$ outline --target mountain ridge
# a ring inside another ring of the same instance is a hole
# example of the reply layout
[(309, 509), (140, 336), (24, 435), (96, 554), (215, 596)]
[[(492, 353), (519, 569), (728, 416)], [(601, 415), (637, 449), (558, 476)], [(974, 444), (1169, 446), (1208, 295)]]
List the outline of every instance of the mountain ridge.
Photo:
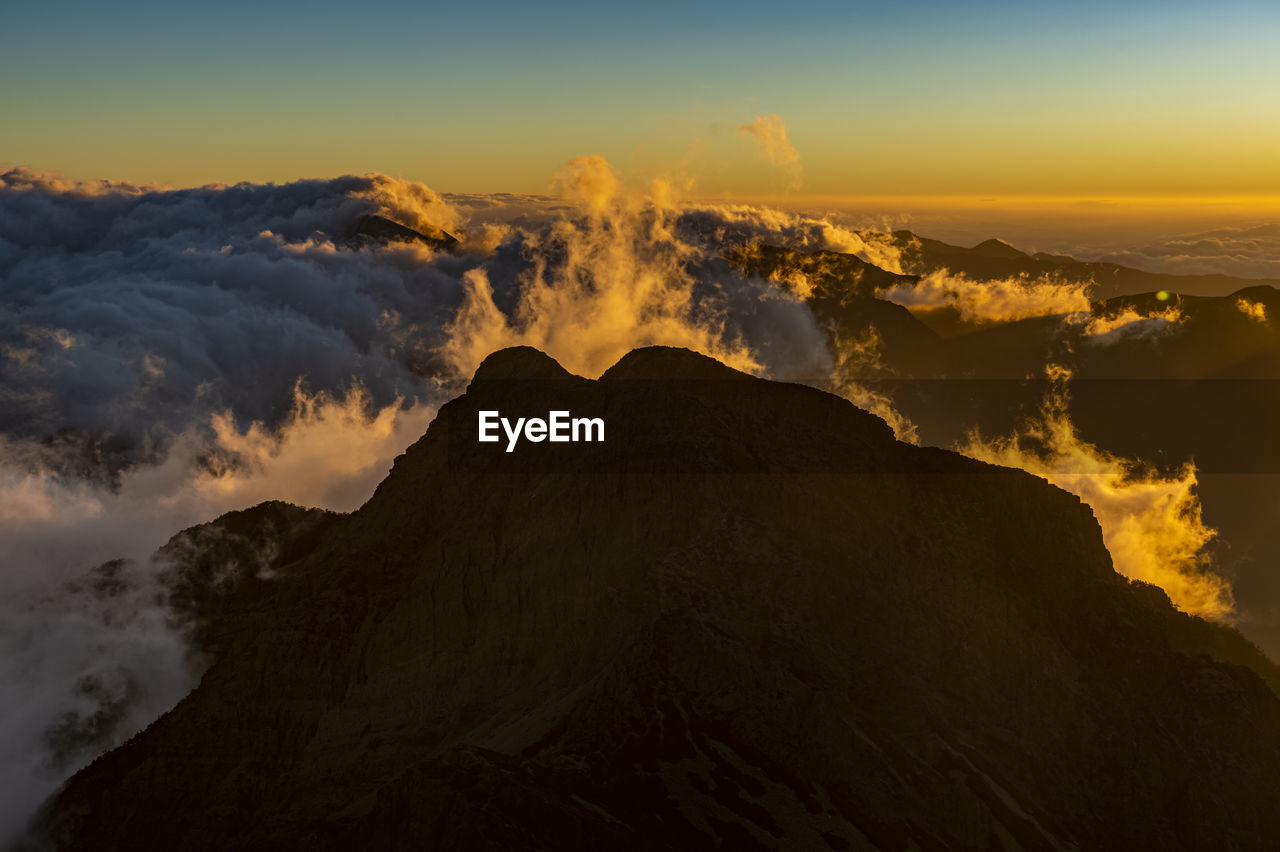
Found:
[(926, 273), (944, 269), (979, 280), (1003, 279), (1017, 276), (1040, 277), (1055, 277), (1061, 280), (1096, 284), (1094, 298), (1103, 300), (1135, 293), (1164, 290), (1201, 296), (1222, 296), (1244, 287), (1259, 285), (1280, 286), (1280, 280), (1268, 278), (1248, 278), (1216, 273), (1158, 273), (1106, 261), (1084, 261), (1073, 257), (1042, 252), (1028, 254), (997, 238), (992, 238), (968, 248), (921, 236), (909, 230), (899, 230), (892, 233), (893, 245), (901, 251), (906, 265)]
[[(37, 831), (63, 847), (92, 840), (96, 848), (417, 848), (633, 848), (1027, 848), (1264, 848), (1280, 831), (1267, 791), (1280, 763), (1280, 702), (1253, 670), (1174, 648), (1197, 622), (1113, 571), (1089, 507), (1032, 475), (894, 441), (883, 421), (816, 389), (755, 379), (691, 352), (655, 347), (630, 353), (596, 382), (572, 376), (536, 350), (506, 350), (488, 358), (465, 395), (448, 403), (360, 510), (336, 520), (230, 635), (196, 690), (144, 732), (76, 775), (40, 815)], [(519, 460), (474, 440), (475, 412), (492, 404), (516, 414), (560, 406), (600, 412), (611, 429), (603, 445), (522, 445)]]

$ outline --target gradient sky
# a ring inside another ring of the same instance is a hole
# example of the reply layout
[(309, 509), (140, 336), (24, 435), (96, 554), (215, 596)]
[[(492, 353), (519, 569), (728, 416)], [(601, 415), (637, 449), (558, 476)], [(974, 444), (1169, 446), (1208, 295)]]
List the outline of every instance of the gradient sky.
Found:
[(165, 2), (97, 3), (52, 1), (9, 5), (0, 32), (0, 163), (61, 171), (70, 176), (188, 185), (378, 171), (420, 180), (444, 191), (545, 191), (557, 167), (576, 154), (601, 153), (635, 180), (682, 169), (702, 193), (781, 194), (788, 178), (762, 161), (736, 129), (758, 115), (781, 115), (803, 162), (802, 193), (822, 195), (1280, 196), (1280, 3), (959, 3), (955, 2), (731, 3), (645, 2), (624, 10), (593, 3), (278, 3), (231, 0), (197, 6)]

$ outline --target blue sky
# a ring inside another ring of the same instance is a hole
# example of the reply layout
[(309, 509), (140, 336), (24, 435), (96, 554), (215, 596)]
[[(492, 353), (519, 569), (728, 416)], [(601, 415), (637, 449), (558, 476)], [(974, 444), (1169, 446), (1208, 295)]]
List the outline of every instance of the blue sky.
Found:
[(1280, 194), (1280, 172), (1268, 152), (1280, 145), (1280, 4), (935, 3), (646, 4), (620, 8), (584, 3), (435, 5), (416, 3), (227, 3), (197, 6), (52, 2), (9, 9), (0, 39), (0, 163), (58, 170), (74, 176), (192, 184), (208, 181), (269, 180), (375, 170), (421, 179), (445, 189), (536, 191), (572, 155), (597, 152), (642, 177), (681, 167), (707, 192), (778, 193), (784, 182), (735, 130), (758, 115), (780, 115), (804, 163), (804, 192), (816, 194)]

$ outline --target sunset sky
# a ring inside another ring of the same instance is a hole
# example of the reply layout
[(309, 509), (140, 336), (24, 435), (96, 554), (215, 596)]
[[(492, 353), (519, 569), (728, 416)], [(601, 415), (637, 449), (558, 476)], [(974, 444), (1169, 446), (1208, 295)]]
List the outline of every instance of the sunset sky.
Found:
[[(426, 182), (439, 190), (542, 192), (561, 163), (578, 154), (599, 153), (637, 180), (673, 172), (692, 178), (702, 194), (858, 196), (1280, 196), (1280, 5), (1273, 2), (1185, 3), (643, 3), (622, 10), (595, 3), (321, 3), (111, 4), (51, 0), (10, 6), (0, 32), (0, 165), (57, 170), (70, 176), (190, 185), (378, 171)], [(738, 127), (769, 114), (780, 116), (801, 159), (799, 183), (760, 159)]]

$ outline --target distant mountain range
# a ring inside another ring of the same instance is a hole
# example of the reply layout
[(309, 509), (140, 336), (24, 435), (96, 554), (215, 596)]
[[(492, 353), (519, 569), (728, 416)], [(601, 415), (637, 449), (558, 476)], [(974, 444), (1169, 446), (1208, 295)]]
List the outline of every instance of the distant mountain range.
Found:
[[(173, 596), (212, 663), (194, 692), (138, 736), (79, 772), (39, 815), (33, 839), (69, 849), (1121, 849), (1273, 849), (1280, 838), (1274, 791), (1280, 779), (1280, 672), (1235, 631), (1176, 612), (1161, 591), (1116, 575), (1089, 507), (1032, 475), (897, 442), (882, 421), (821, 390), (755, 379), (687, 351), (655, 347), (631, 352), (595, 382), (573, 376), (539, 351), (515, 348), (492, 354), (358, 512), (340, 516), (269, 503), (181, 534), (164, 551)], [(522, 444), (517, 453), (474, 441), (479, 410), (539, 416), (554, 407), (603, 417), (609, 428), (604, 444)]]
[(1246, 286), (1280, 286), (1280, 279), (1247, 279), (1219, 274), (1177, 275), (1151, 272), (1107, 262), (1080, 261), (1068, 256), (1040, 252), (1028, 254), (998, 239), (989, 239), (968, 249), (900, 230), (892, 233), (893, 244), (903, 252), (905, 262), (924, 271), (943, 269), (981, 279), (1005, 278), (1022, 275), (1034, 278), (1051, 275), (1071, 281), (1091, 282), (1096, 285), (1095, 297), (1104, 300), (1131, 294), (1164, 290), (1185, 295), (1210, 296), (1226, 296)]
[[(842, 379), (886, 390), (899, 409), (923, 427), (923, 442), (948, 447), (977, 427), (990, 434), (1006, 434), (1043, 402), (1048, 365), (1067, 368), (1077, 391), (1079, 415), (1086, 434), (1117, 451), (1198, 457), (1212, 470), (1237, 473), (1280, 472), (1280, 456), (1269, 437), (1280, 422), (1280, 290), (1268, 285), (1241, 286), (1222, 296), (1194, 296), (1175, 291), (1155, 291), (1095, 300), (1082, 312), (964, 323), (951, 309), (913, 309), (890, 301), (886, 291), (908, 292), (920, 283), (920, 276), (891, 273), (851, 255), (828, 252), (805, 253), (770, 245), (728, 254), (730, 263), (750, 274), (769, 278), (794, 289), (796, 280), (804, 281), (802, 296), (829, 332), (834, 352), (853, 341), (860, 350), (841, 365)], [(1021, 253), (994, 239), (971, 249), (954, 249), (961, 257), (1008, 259)], [(974, 273), (973, 287), (988, 280)]]

